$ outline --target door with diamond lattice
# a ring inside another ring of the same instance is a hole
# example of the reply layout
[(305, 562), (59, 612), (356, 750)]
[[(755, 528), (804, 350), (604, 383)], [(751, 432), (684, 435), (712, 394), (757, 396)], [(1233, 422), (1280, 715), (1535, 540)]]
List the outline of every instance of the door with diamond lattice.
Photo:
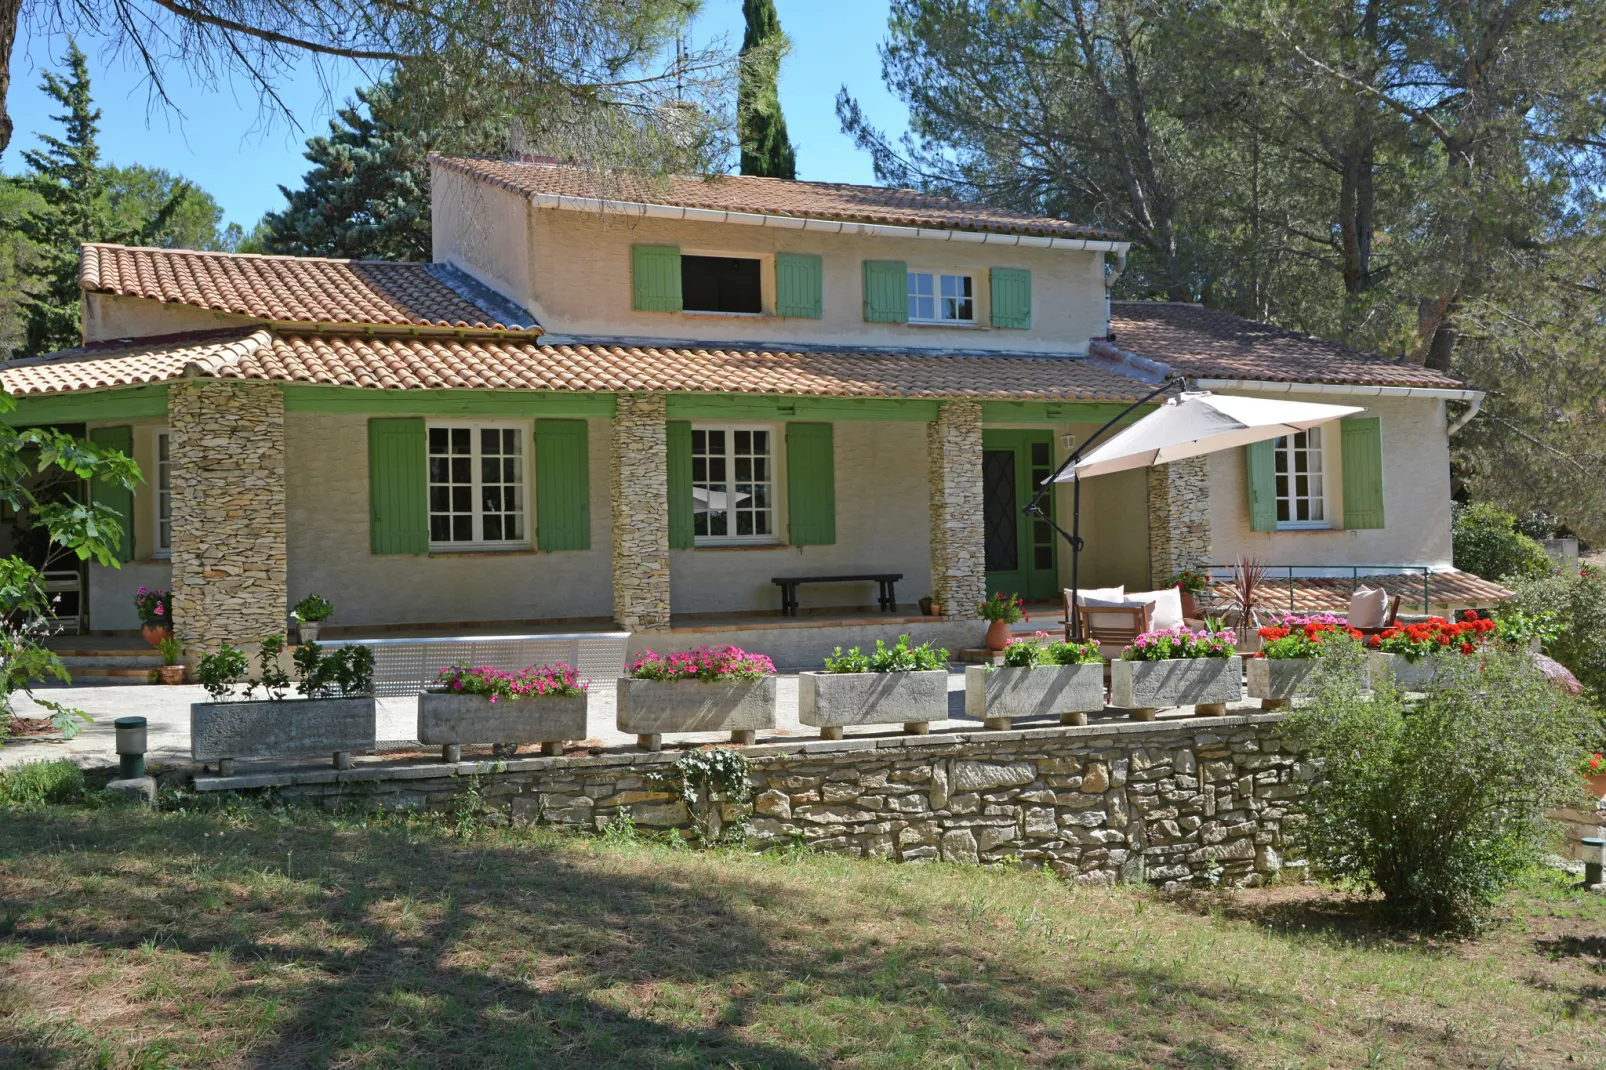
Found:
[[(1045, 430), (985, 430), (983, 444), (985, 564), (989, 596), (997, 592), (1015, 593), (1028, 600), (1052, 599), (1059, 587), (1052, 528), (1044, 521), (1022, 515), (1021, 509), (1031, 501), (1038, 485), (1052, 474), (1052, 433)], [(1044, 500), (1044, 511), (1052, 516), (1052, 492)]]

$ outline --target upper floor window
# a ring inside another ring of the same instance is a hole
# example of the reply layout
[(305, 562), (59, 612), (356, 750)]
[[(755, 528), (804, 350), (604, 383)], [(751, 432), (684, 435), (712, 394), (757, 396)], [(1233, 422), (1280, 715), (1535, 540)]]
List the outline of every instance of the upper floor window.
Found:
[(694, 534), (698, 543), (741, 542), (769, 542), (775, 539), (774, 502), (774, 433), (770, 428), (745, 426), (696, 426), (692, 427), (692, 486)]
[(168, 555), (171, 551), (171, 532), (172, 526), (170, 437), (168, 432), (162, 431), (155, 435), (156, 453), (156, 480), (155, 484), (156, 502), (156, 549), (158, 557)]
[(445, 549), (486, 548), (503, 549), (528, 543), (526, 515), (525, 428), (516, 424), (432, 424), (428, 428), (429, 523), (431, 548)]
[(942, 274), (910, 271), (908, 275), (908, 318), (910, 322), (941, 323), (974, 323), (975, 319), (973, 276), (961, 274)]
[(751, 258), (680, 255), (682, 297), (682, 308), (686, 311), (757, 314), (762, 312), (760, 260)]
[(1277, 520), (1279, 528), (1328, 527), (1325, 504), (1325, 471), (1322, 429), (1318, 427), (1276, 440), (1274, 446), (1274, 462)]

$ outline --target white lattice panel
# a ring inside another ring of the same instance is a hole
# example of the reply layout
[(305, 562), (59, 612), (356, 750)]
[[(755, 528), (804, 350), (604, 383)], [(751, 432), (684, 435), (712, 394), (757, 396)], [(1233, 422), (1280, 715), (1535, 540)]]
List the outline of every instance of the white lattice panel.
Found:
[(613, 680), (623, 675), (629, 632), (610, 632), (512, 636), (331, 641), (328, 646), (364, 646), (372, 649), (375, 660), (375, 695), (382, 698), (414, 695), (434, 682), (440, 670), (458, 662), (513, 671), (528, 667), (564, 663), (574, 668), (587, 682)]

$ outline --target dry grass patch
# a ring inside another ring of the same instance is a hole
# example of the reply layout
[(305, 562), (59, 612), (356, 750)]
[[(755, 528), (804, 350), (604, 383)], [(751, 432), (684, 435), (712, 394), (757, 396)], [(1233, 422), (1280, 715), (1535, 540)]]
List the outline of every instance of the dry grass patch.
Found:
[(1436, 943), (1376, 932), (1364, 905), (1312, 887), (1165, 899), (1144, 890), (1073, 888), (1043, 873), (890, 864), (794, 854), (700, 853), (659, 844), (578, 840), (527, 830), (477, 830), (468, 838), (430, 821), (346, 818), (260, 809), (160, 814), (61, 808), (0, 812), (0, 1065), (36, 1067), (901, 1067), (1606, 1066), (1606, 901), (1539, 880), (1509, 902), (1507, 923), (1478, 941)]

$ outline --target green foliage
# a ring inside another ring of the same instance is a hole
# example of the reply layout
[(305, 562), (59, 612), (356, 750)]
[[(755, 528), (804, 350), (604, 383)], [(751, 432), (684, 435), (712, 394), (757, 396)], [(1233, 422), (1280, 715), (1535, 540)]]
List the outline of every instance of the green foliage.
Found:
[(1553, 570), (1553, 563), (1538, 542), (1516, 530), (1514, 516), (1494, 503), (1480, 502), (1457, 509), (1452, 530), (1454, 564), (1458, 568), (1491, 580), (1518, 579), (1542, 576)]
[(176, 637), (166, 636), (157, 643), (157, 649), (163, 660), (164, 665), (172, 666), (178, 664), (183, 652), (181, 643)]
[(333, 605), (328, 600), (317, 594), (310, 594), (295, 605), (292, 611), (292, 615), (295, 620), (312, 623), (318, 623), (326, 620), (333, 614)]
[(1208, 658), (1228, 659), (1236, 654), (1235, 635), (1231, 632), (1193, 632), (1183, 628), (1170, 631), (1143, 633), (1122, 651), (1121, 659), (1128, 661), (1151, 661)]
[(1024, 618), (1024, 604), (1017, 594), (1012, 593), (1006, 596), (1003, 592), (996, 592), (992, 598), (976, 603), (975, 608), (980, 617), (989, 622), (1004, 621), (1012, 624)]
[(248, 666), (246, 653), (225, 642), (217, 652), (203, 655), (199, 661), (195, 675), (196, 679), (215, 702), (227, 701), (232, 695), (235, 687), (246, 674)]
[(778, 73), (780, 64), (790, 46), (780, 26), (773, 0), (743, 0), (745, 29), (740, 58), (741, 63), (737, 102), (737, 117), (741, 174), (788, 179), (796, 178), (795, 150), (789, 139), (778, 95)]
[(281, 666), (280, 656), (287, 647), (284, 635), (274, 634), (264, 638), (259, 645), (258, 660), (258, 683), (262, 686), (269, 700), (281, 700), (291, 684), (291, 679)]
[(1305, 801), (1304, 841), (1312, 860), (1333, 877), (1383, 894), (1385, 910), (1394, 920), (1426, 929), (1476, 929), (1505, 890), (1543, 855), (1551, 834), (1545, 811), (1579, 793), (1577, 772), (1592, 719), (1584, 708), (1555, 687), (1521, 654), (1493, 649), (1477, 657), (1450, 658), (1422, 703), (1411, 708), (1393, 681), (1383, 682), (1368, 696), (1358, 648), (1333, 649), (1322, 661), (1311, 705), (1290, 715), (1289, 730), (1320, 770)]
[[(750, 765), (742, 753), (726, 748), (709, 748), (687, 751), (658, 779), (660, 784), (686, 805), (693, 818), (700, 840), (706, 844), (741, 838), (747, 804), (751, 798)], [(726, 821), (724, 812), (732, 812), (730, 821)]]
[(82, 770), (68, 758), (22, 763), (0, 774), (0, 803), (23, 806), (34, 806), (76, 802), (84, 796), (85, 784)]
[(844, 653), (839, 646), (823, 660), (825, 671), (829, 673), (895, 672), (926, 671), (946, 668), (948, 653), (947, 649), (934, 649), (929, 642), (910, 647), (910, 635), (900, 635), (894, 647), (888, 648), (883, 640), (877, 639), (874, 652), (866, 655), (857, 646)]
[(1554, 615), (1554, 634), (1543, 640), (1543, 651), (1573, 673), (1597, 706), (1606, 706), (1606, 578), (1587, 570), (1579, 573), (1558, 571), (1544, 576), (1512, 581), (1513, 597), (1499, 609), (1497, 621), (1517, 613), (1533, 616)]
[(1015, 640), (1006, 646), (1003, 653), (1004, 665), (1012, 667), (1055, 666), (1100, 663), (1103, 659), (1097, 644), (1083, 641), (1069, 642), (1059, 641), (1046, 643), (1047, 634), (1040, 632), (1031, 640)]

